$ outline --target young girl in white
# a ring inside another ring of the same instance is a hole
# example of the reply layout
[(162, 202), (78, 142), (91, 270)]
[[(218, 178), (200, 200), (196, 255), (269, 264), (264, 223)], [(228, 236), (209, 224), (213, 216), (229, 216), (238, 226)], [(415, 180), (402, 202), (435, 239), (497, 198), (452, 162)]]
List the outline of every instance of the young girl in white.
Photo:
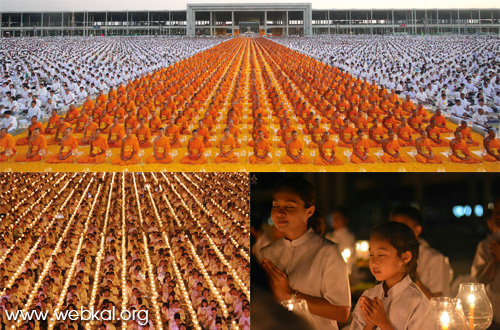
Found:
[(383, 282), (373, 288), (366, 290), (358, 302), (353, 312), (353, 319), (350, 330), (418, 330), (429, 305), (428, 300), (413, 281), (417, 273), (417, 264), (419, 248), (419, 244), (412, 230), (404, 224), (394, 222), (390, 222), (373, 228), (370, 237), (370, 270), (377, 280)]

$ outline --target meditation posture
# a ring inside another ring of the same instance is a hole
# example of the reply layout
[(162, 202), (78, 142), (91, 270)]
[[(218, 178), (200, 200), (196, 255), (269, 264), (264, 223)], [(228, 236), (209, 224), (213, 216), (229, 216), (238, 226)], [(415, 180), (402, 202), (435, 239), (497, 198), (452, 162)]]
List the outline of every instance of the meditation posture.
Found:
[(120, 154), (115, 156), (111, 160), (112, 165), (133, 165), (139, 163), (139, 152), (140, 148), (139, 143), (136, 136), (132, 134), (133, 130), (132, 128), (127, 128), (125, 132), (126, 133), (125, 137), (121, 140), (121, 147)]
[(93, 135), (90, 140), (90, 150), (88, 155), (83, 155), (77, 159), (77, 163), (90, 164), (101, 164), (105, 162), (106, 158), (106, 152), (108, 149), (108, 145), (107, 141), (105, 137), (101, 135), (101, 130), (98, 128), (94, 130)]
[(181, 159), (180, 164), (206, 164), (207, 160), (204, 154), (205, 148), (202, 140), (198, 136), (198, 132), (195, 128), (192, 133), (192, 138), (188, 142), (187, 148), (188, 154)]
[(61, 140), (59, 152), (56, 154), (49, 155), (46, 159), (46, 163), (73, 163), (75, 159), (74, 153), (76, 153), (78, 146), (78, 142), (77, 138), (72, 135), (72, 127), (67, 127), (64, 132), (65, 133)]
[(154, 139), (153, 144), (153, 154), (149, 156), (145, 161), (149, 164), (161, 163), (162, 164), (171, 163), (173, 160), (169, 153), (170, 149), (170, 142), (168, 138), (164, 134), (165, 129), (161, 127), (158, 130), (158, 136)]

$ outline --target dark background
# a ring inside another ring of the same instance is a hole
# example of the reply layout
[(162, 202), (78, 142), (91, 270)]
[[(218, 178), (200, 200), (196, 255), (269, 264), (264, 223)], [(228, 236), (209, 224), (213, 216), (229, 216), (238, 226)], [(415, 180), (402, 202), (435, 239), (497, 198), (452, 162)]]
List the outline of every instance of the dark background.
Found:
[[(251, 173), (251, 216), (252, 226), (258, 226), (263, 222), (270, 222), (271, 199), (271, 188), (279, 181), (289, 177), (303, 177), (315, 185), (317, 192), (317, 207), (328, 220), (328, 214), (337, 207), (345, 208), (350, 219), (349, 229), (356, 235), (356, 240), (368, 239), (370, 229), (376, 224), (387, 221), (391, 208), (399, 204), (410, 204), (419, 208), (423, 216), (423, 236), (431, 246), (449, 257), (455, 276), (470, 273), (470, 269), (478, 242), (484, 238), (488, 232), (486, 224), (487, 211), (496, 197), (500, 197), (500, 175), (483, 173)], [(472, 216), (455, 217), (452, 210), (455, 205), (469, 205), (472, 209)], [(483, 205), (484, 215), (478, 218), (474, 213), (474, 205)]]

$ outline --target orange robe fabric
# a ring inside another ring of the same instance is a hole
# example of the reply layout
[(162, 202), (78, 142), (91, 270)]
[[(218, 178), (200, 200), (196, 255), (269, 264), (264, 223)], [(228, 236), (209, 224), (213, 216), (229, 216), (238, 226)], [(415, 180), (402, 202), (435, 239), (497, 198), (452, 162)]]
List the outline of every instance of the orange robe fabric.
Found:
[[(13, 150), (12, 151), (12, 155), (11, 156), (15, 154), (17, 152), (14, 148), (14, 140), (12, 135), (10, 134), (6, 134), (5, 137), (1, 138), (0, 141), (0, 152), (4, 152), (9, 149)], [(3, 154), (4, 155), (0, 155), (0, 162), (4, 162), (8, 160), (9, 157), (7, 155)]]
[[(31, 133), (32, 134), (35, 129), (38, 128), (39, 128), (42, 133), (43, 131), (43, 124), (39, 122), (35, 122), (35, 124), (31, 124), (28, 128)], [(26, 137), (20, 138), (16, 141), (16, 145), (18, 146), (27, 145), (29, 144), (29, 140), (27, 136)]]
[(444, 140), (440, 135), (441, 130), (437, 127), (435, 127), (433, 128), (428, 130), (428, 134), (430, 138), (435, 139), (436, 139), (439, 137), (441, 142), (439, 143), (437, 143), (431, 140), (431, 143), (433, 147), (445, 147), (450, 145), (448, 144), (450, 144), (448, 140)]
[(460, 159), (453, 154), (451, 154), (449, 158), (452, 162), (463, 163), (472, 164), (477, 163), (481, 163), (482, 161), (481, 159), (474, 154), (470, 153), (469, 149), (465, 140), (461, 140), (458, 144), (455, 144), (455, 152), (461, 156), (469, 155), (469, 160), (467, 161)]
[[(367, 155), (366, 159), (364, 161), (360, 158), (353, 152), (350, 158), (351, 162), (355, 164), (366, 163), (375, 163), (375, 161), (374, 157), (368, 154)], [(366, 151), (369, 152), (369, 142), (365, 139), (363, 139), (357, 143), (354, 147), (356, 151), (360, 154), (362, 154)]]
[(158, 163), (162, 164), (171, 163), (173, 160), (171, 156), (169, 155), (170, 147), (170, 141), (168, 137), (164, 136), (162, 137), (156, 141), (156, 155), (161, 158), (163, 155), (167, 154), (164, 158), (159, 160), (155, 157), (154, 153), (147, 157), (146, 162), (149, 164), (153, 164)]
[(124, 135), (125, 137), (125, 132), (124, 127), (120, 124), (115, 125), (117, 126), (112, 127), (111, 126), (109, 130), (108, 139), (110, 136), (111, 140), (116, 142), (112, 142), (109, 144), (109, 148), (120, 148), (121, 146), (121, 141), (123, 137)]
[(92, 122), (88, 127), (87, 125), (87, 130), (85, 136), (88, 142), (85, 143), (83, 139), (83, 137), (78, 139), (79, 146), (80, 145), (89, 145), (90, 143), (89, 138), (93, 135), (95, 131), (98, 127), (98, 124), (94, 122)]
[(189, 154), (183, 157), (180, 162), (182, 164), (203, 164), (207, 162), (207, 160), (204, 154), (203, 153), (205, 149), (204, 148), (203, 141), (198, 137), (194, 139), (189, 141), (188, 146), (188, 150), (191, 150), (191, 155), (196, 156), (201, 153), (201, 156), (197, 159), (195, 159), (191, 158)]
[(480, 144), (479, 142), (472, 139), (472, 136), (471, 129), (468, 127), (465, 128), (460, 131), (460, 132), (464, 140), (465, 138), (466, 142), (470, 139), (473, 142), (468, 144), (475, 146), (479, 146)]
[[(267, 152), (269, 153), (271, 150), (269, 141), (267, 139), (263, 138), (260, 142), (256, 144), (254, 148), (257, 155), (262, 156)], [(259, 158), (252, 154), (249, 158), (250, 163), (253, 164), (271, 164), (272, 160), (269, 154), (264, 158)]]
[(322, 151), (324, 155), (328, 158), (330, 158), (334, 153), (335, 155), (332, 163), (327, 162), (324, 158), (320, 155), (315, 158), (314, 163), (316, 165), (321, 165), (325, 166), (332, 165), (343, 165), (343, 161), (339, 159), (337, 155), (336, 154), (337, 149), (334, 141), (333, 140), (329, 140), (323, 144), (321, 148)]
[[(443, 163), (443, 159), (438, 155), (434, 154), (432, 159), (429, 159), (417, 153), (415, 157), (416, 160), (421, 163), (428, 164), (434, 164)], [(422, 152), (426, 155), (429, 155), (432, 150), (431, 140), (427, 138), (419, 144)]]
[[(406, 139), (408, 139), (412, 137), (413, 130), (407, 125), (406, 125), (399, 130), (399, 134), (405, 138)], [(409, 142), (406, 141), (400, 138), (398, 138), (398, 143), (399, 141), (400, 146), (404, 147), (409, 146), (413, 146), (415, 145), (414, 140), (412, 140)]]
[(44, 131), (43, 130), (43, 134), (52, 135), (50, 134), (55, 134), (56, 130), (57, 123), (59, 119), (62, 116), (55, 115), (57, 116), (51, 116)]
[(169, 147), (174, 148), (178, 148), (182, 147), (182, 143), (180, 140), (180, 131), (178, 126), (177, 125), (173, 125), (166, 130), (166, 134), (171, 142), (175, 140), (175, 142)]
[(56, 145), (60, 144), (60, 140), (62, 139), (63, 134), (66, 129), (66, 128), (70, 127), (70, 124), (66, 122), (63, 122), (59, 130), (59, 141), (57, 141), (55, 140), (55, 136), (49, 139), (48, 142), (49, 145)]
[(441, 115), (434, 118), (436, 122), (436, 126), (439, 126), (444, 125), (444, 127), (439, 127), (441, 133), (448, 133), (453, 132), (453, 130), (447, 127), (446, 122), (445, 116)]
[(124, 148), (123, 154), (124, 158), (130, 157), (134, 150), (135, 152), (134, 156), (128, 160), (122, 160), (121, 155), (117, 155), (110, 160), (113, 165), (131, 165), (139, 163), (139, 149), (140, 151), (139, 143), (136, 136), (132, 135), (131, 138), (125, 141), (121, 140)]
[[(220, 153), (216, 156), (215, 161), (215, 163), (237, 163), (238, 161), (238, 156), (234, 155), (234, 150), (230, 155), (225, 157), (220, 154)], [(221, 142), (222, 148), (222, 152), (226, 153), (235, 148), (235, 144), (234, 140), (230, 135), (225, 141)]]
[[(351, 143), (354, 139), (355, 131), (351, 126), (349, 126), (339, 133), (339, 138), (341, 134), (346, 141), (351, 141)], [(340, 138), (338, 144), (340, 148), (341, 147), (345, 147), (350, 148), (352, 147), (352, 144), (348, 144), (343, 141)]]
[(55, 154), (53, 154), (47, 157), (46, 162), (49, 163), (70, 163), (74, 162), (75, 158), (75, 157), (72, 153), (72, 151), (77, 149), (78, 147), (78, 141), (76, 137), (72, 136), (70, 136), (70, 137), (63, 141), (62, 142), (62, 147), (61, 156), (63, 157), (71, 153), (71, 155), (67, 158), (63, 160), (59, 159), (59, 151)]
[(99, 137), (99, 138), (91, 142), (91, 144), (93, 148), (92, 153), (97, 156), (92, 157), (89, 153), (89, 155), (84, 155), (80, 157), (77, 159), (77, 163), (92, 164), (101, 164), (105, 162), (106, 158), (106, 153), (99, 155), (98, 154), (108, 149), (108, 144), (106, 138), (102, 136)]
[(31, 162), (38, 161), (42, 160), (42, 157), (38, 152), (43, 149), (47, 149), (47, 142), (45, 136), (41, 135), (37, 138), (37, 139), (32, 142), (32, 145), (31, 154), (35, 156), (29, 159), (26, 156), (28, 155), (21, 155), (17, 157), (15, 161), (18, 162)]
[(149, 128), (145, 127), (140, 127), (138, 128), (136, 133), (139, 144), (141, 148), (148, 148), (152, 146), (152, 142), (150, 141), (151, 135)]
[[(281, 160), (282, 164), (306, 164), (310, 162), (310, 158), (302, 153), (301, 157), (297, 160), (292, 159), (288, 154), (284, 156)], [(296, 157), (299, 153), (299, 149), (300, 150), (304, 151), (303, 142), (297, 139), (297, 140), (290, 142), (287, 147), (292, 155)]]
[[(493, 154), (497, 156), (499, 155), (500, 144), (500, 140), (496, 138), (489, 142), (489, 147)], [(494, 157), (489, 154), (484, 155), (484, 159), (485, 161), (494, 162), (498, 162), (498, 160)], [(0, 143), (0, 149), (1, 147), (1, 141)]]
[[(381, 160), (385, 163), (399, 162), (403, 162), (405, 163), (409, 162), (408, 158), (400, 153), (398, 157), (393, 157), (386, 153), (384, 153), (381, 158)], [(397, 139), (393, 139), (393, 140), (388, 143), (387, 142), (386, 148), (387, 148), (389, 152), (395, 152), (399, 151), (400, 147), (399, 143)]]
[[(384, 138), (384, 129), (380, 126), (379, 126), (373, 130), (372, 133), (373, 138), (378, 141), (382, 141)], [(381, 143), (377, 143), (377, 142), (371, 139), (367, 140), (371, 148), (372, 147), (380, 147), (381, 145)]]

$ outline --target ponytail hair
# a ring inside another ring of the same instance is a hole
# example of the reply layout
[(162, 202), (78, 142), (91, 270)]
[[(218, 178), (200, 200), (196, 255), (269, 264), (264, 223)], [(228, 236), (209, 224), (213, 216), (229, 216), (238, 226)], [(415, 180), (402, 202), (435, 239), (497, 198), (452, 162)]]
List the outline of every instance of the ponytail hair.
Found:
[(381, 225), (375, 226), (371, 231), (370, 238), (375, 237), (385, 240), (391, 244), (397, 251), (398, 255), (401, 259), (401, 255), (406, 252), (411, 252), (411, 258), (405, 266), (406, 268), (406, 272), (414, 282), (417, 278), (417, 264), (419, 253), (419, 243), (412, 229), (406, 225), (398, 222), (388, 222)]

